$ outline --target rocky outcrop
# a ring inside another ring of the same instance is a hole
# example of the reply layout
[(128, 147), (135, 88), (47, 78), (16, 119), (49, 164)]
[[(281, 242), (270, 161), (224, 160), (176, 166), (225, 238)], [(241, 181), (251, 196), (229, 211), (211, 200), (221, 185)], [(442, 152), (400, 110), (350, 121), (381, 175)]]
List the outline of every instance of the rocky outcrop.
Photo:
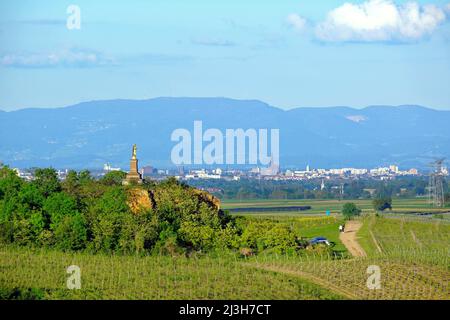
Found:
[[(157, 188), (149, 191), (141, 187), (135, 187), (128, 190), (128, 200), (127, 202), (132, 212), (136, 214), (143, 211), (153, 209), (157, 207), (159, 202), (170, 201), (177, 205), (181, 205), (184, 198), (176, 196), (176, 192), (161, 188)], [(183, 191), (184, 192), (192, 197), (197, 197), (200, 203), (205, 203), (216, 212), (220, 210), (221, 204), (220, 200), (207, 192), (192, 188), (188, 188)]]
[(151, 195), (148, 191), (142, 188), (133, 188), (128, 190), (128, 199), (127, 203), (131, 210), (134, 214), (137, 214), (142, 211), (149, 210), (154, 208), (154, 204), (152, 200)]
[(200, 190), (196, 189), (193, 189), (194, 194), (195, 194), (200, 197), (203, 201), (208, 203), (211, 206), (215, 207), (215, 209), (219, 210), (221, 206), (221, 204), (220, 200), (211, 194), (205, 191)]

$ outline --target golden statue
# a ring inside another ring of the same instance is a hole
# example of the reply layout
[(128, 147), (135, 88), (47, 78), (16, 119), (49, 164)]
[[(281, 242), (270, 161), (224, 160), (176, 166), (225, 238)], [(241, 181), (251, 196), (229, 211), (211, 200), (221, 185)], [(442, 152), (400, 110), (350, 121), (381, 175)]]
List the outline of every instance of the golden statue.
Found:
[(133, 144), (132, 153), (132, 159), (136, 159), (137, 148), (136, 144)]

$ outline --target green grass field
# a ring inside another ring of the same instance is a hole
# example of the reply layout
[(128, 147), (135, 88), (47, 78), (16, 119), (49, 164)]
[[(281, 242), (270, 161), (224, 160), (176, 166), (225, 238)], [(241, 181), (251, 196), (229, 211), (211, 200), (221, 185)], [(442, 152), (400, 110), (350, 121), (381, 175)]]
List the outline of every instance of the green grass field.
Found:
[[(343, 221), (337, 216), (247, 215), (246, 219), (269, 219), (292, 227), (299, 237), (310, 238), (316, 236), (324, 236), (336, 243), (335, 250), (342, 254), (336, 256), (326, 252), (304, 250), (298, 255), (285, 255), (263, 253), (246, 258), (234, 253), (227, 252), (186, 257), (150, 256), (119, 256), (93, 255), (86, 253), (64, 253), (53, 250), (22, 248), (7, 246), (0, 247), (0, 298), (81, 299), (312, 299), (450, 299), (449, 287), (450, 273), (449, 263), (450, 225), (445, 219), (413, 220), (403, 217), (377, 217), (370, 215), (362, 218), (363, 226), (358, 233), (358, 241), (367, 253), (367, 257), (352, 258), (339, 239), (338, 225)], [(260, 206), (264, 203), (272, 206), (308, 204), (313, 206), (317, 213), (326, 208), (332, 208), (337, 213), (341, 203), (334, 201), (268, 201), (246, 202), (246, 205)], [(71, 265), (78, 265), (81, 269), (82, 290), (70, 290), (66, 288), (67, 275), (66, 268)], [(367, 285), (369, 266), (378, 266), (380, 270), (381, 289), (370, 289)], [(394, 206), (414, 210), (425, 208), (423, 200), (399, 200)], [(355, 201), (369, 212), (370, 202)], [(242, 202), (224, 203), (225, 207), (242, 206)]]
[[(273, 212), (237, 213), (240, 215), (264, 215), (268, 216), (276, 214), (293, 216), (313, 214), (324, 214), (329, 210), (331, 214), (336, 215), (340, 213), (344, 204), (348, 202), (353, 202), (365, 213), (369, 213), (373, 212), (372, 200), (327, 200), (309, 199), (307, 200), (256, 200), (234, 201), (223, 201), (222, 204), (223, 209), (255, 207), (277, 207), (300, 206), (311, 206), (311, 210), (309, 210), (297, 213), (293, 212)], [(431, 208), (426, 198), (415, 198), (411, 199), (393, 199), (393, 213), (430, 212), (437, 213), (450, 211), (450, 209), (441, 209)]]

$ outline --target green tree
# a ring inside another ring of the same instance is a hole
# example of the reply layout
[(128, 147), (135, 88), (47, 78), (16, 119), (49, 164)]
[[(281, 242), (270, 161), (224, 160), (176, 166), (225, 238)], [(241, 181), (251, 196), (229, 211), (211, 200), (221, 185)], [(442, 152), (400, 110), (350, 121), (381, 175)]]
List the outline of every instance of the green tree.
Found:
[(93, 240), (94, 250), (101, 250), (109, 252), (116, 250), (119, 246), (119, 240), (121, 236), (124, 218), (127, 214), (131, 214), (127, 202), (127, 196), (125, 190), (121, 187), (113, 187), (105, 193), (98, 201), (93, 209), (95, 219), (92, 225)]
[(110, 172), (109, 172), (102, 177), (100, 181), (101, 183), (110, 186), (117, 186), (121, 185), (126, 176), (126, 173), (122, 171), (112, 171)]
[(243, 230), (241, 238), (241, 246), (253, 249), (255, 252), (259, 252), (268, 249), (274, 250), (275, 252), (282, 253), (296, 249), (297, 238), (293, 230), (286, 225), (266, 220), (261, 221), (250, 221), (243, 226)]
[(59, 249), (66, 250), (79, 250), (85, 248), (87, 239), (87, 231), (85, 219), (83, 217), (80, 213), (76, 212), (75, 214), (63, 216), (59, 222), (54, 228), (54, 232), (56, 245)]
[(342, 214), (346, 220), (349, 220), (355, 217), (355, 216), (359, 216), (361, 212), (361, 208), (360, 210), (354, 203), (345, 203), (342, 209)]
[(59, 224), (63, 220), (65, 216), (74, 216), (78, 214), (77, 202), (75, 198), (63, 192), (53, 194), (46, 199), (45, 198), (43, 209), (46, 213), (49, 219), (50, 223), (50, 227), (52, 230), (56, 230)]
[(78, 173), (78, 179), (81, 185), (86, 184), (93, 181), (94, 180), (89, 170), (83, 170)]
[(61, 185), (63, 190), (70, 195), (74, 196), (78, 195), (79, 191), (80, 184), (78, 175), (76, 171), (72, 170), (70, 170), (67, 175), (65, 179), (62, 183)]
[(22, 179), (18, 177), (15, 171), (10, 169), (6, 166), (0, 166), (0, 243), (10, 243), (14, 241), (14, 224), (13, 219), (19, 205), (18, 195), (24, 183)]
[(118, 247), (121, 253), (139, 253), (152, 248), (158, 240), (160, 228), (156, 215), (153, 212), (149, 211), (147, 212), (143, 212), (139, 214), (125, 214), (123, 217)]
[(373, 205), (374, 210), (381, 212), (386, 210), (387, 209), (392, 210), (392, 198), (388, 197), (384, 197), (380, 198), (374, 199), (372, 203)]
[(51, 168), (46, 168), (42, 169), (38, 168), (40, 169), (36, 169), (34, 173), (35, 177), (33, 184), (37, 186), (40, 190), (44, 197), (48, 197), (51, 193), (57, 192), (61, 190), (61, 186), (55, 169)]
[(21, 189), (18, 195), (18, 206), (20, 208), (16, 211), (20, 212), (24, 216), (29, 216), (29, 213), (34, 210), (40, 210), (42, 207), (45, 199), (41, 189), (38, 188), (35, 184), (27, 183)]
[(12, 170), (5, 166), (0, 167), (0, 200), (17, 195), (24, 183), (24, 182), (21, 178), (17, 176), (16, 171)]

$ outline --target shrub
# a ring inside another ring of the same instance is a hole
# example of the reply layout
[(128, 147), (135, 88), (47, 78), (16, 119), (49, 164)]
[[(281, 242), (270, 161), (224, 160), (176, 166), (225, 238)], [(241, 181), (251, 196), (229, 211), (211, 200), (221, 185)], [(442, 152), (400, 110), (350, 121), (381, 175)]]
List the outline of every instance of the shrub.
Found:
[(101, 183), (108, 186), (120, 186), (125, 178), (126, 177), (126, 173), (122, 171), (112, 171), (110, 172), (106, 173), (104, 177), (100, 179), (100, 183)]
[(116, 250), (118, 247), (121, 234), (125, 214), (130, 214), (128, 206), (126, 202), (126, 194), (124, 190), (119, 187), (114, 187), (106, 192), (98, 201), (93, 209), (95, 219), (92, 224), (92, 232), (94, 249), (98, 251), (99, 250), (110, 252)]
[(379, 211), (381, 212), (386, 210), (387, 209), (392, 210), (392, 198), (388, 197), (384, 197), (382, 198), (378, 198), (373, 200), (372, 205), (373, 203), (374, 210)]
[(342, 210), (342, 214), (346, 220), (349, 220), (356, 216), (359, 216), (361, 213), (361, 209), (357, 208), (357, 206), (353, 203), (345, 203)]
[(77, 213), (73, 215), (67, 215), (62, 218), (59, 222), (54, 231), (56, 247), (63, 250), (79, 250), (85, 248), (86, 244), (87, 236), (87, 231), (85, 221), (81, 214)]
[(48, 216), (50, 224), (50, 229), (54, 230), (58, 228), (58, 224), (67, 216), (73, 216), (78, 213), (77, 200), (63, 192), (58, 192), (60, 193), (55, 193), (48, 197), (44, 202), (43, 209)]
[(57, 192), (61, 190), (61, 186), (59, 182), (57, 174), (55, 169), (49, 168), (42, 169), (36, 169), (34, 173), (35, 178), (32, 184), (36, 186), (44, 197), (48, 197), (51, 193)]
[(298, 240), (294, 232), (287, 226), (274, 222), (265, 220), (261, 221), (250, 221), (244, 228), (241, 238), (241, 246), (251, 248), (256, 252), (260, 252), (267, 249), (272, 249), (276, 252), (283, 253), (291, 249), (296, 249)]

